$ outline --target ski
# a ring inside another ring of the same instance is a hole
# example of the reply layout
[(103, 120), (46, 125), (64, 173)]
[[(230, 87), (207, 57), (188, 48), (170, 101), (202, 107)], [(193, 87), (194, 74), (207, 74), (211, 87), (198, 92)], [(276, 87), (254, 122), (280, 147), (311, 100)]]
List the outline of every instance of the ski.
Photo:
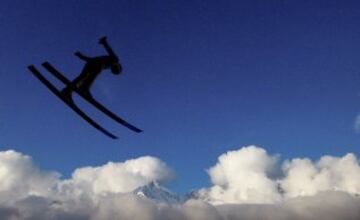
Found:
[(96, 129), (98, 130), (109, 137), (113, 139), (117, 139), (118, 137), (114, 135), (105, 129), (97, 123), (92, 119), (85, 113), (72, 102), (67, 100), (66, 98), (62, 96), (61, 92), (50, 82), (37, 70), (35, 66), (31, 65), (28, 68), (36, 78), (40, 81), (53, 93), (59, 98), (69, 107), (82, 118)]
[(67, 78), (50, 64), (49, 62), (45, 62), (41, 65), (58, 79), (63, 82), (66, 86), (70, 86), (73, 91), (74, 91), (91, 104), (106, 115), (117, 122), (131, 130), (138, 133), (142, 132), (142, 130), (132, 125), (124, 120), (108, 109), (100, 103), (97, 100), (90, 96), (85, 95), (79, 91), (76, 87), (71, 85), (71, 81)]

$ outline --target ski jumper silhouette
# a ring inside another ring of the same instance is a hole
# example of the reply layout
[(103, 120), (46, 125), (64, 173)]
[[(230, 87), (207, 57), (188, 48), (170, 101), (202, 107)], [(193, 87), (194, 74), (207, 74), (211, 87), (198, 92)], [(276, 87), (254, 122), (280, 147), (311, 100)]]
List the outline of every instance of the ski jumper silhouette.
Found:
[(72, 81), (70, 86), (66, 86), (61, 92), (63, 96), (65, 96), (68, 100), (72, 101), (72, 95), (73, 91), (72, 87), (76, 87), (82, 94), (86, 96), (91, 97), (90, 89), (97, 77), (103, 70), (110, 69), (113, 74), (118, 75), (122, 72), (122, 67), (120, 63), (118, 58), (108, 43), (106, 37), (99, 38), (99, 44), (103, 45), (108, 54), (103, 56), (89, 57), (84, 55), (78, 51), (74, 53), (77, 57), (86, 62), (79, 76)]
[(94, 120), (73, 101), (72, 96), (73, 92), (75, 92), (97, 109), (113, 120), (131, 130), (138, 133), (142, 132), (142, 130), (129, 123), (114, 113), (91, 96), (90, 89), (97, 77), (103, 70), (110, 69), (113, 74), (121, 74), (122, 68), (118, 58), (111, 48), (107, 41), (106, 37), (99, 38), (99, 44), (103, 46), (107, 52), (107, 55), (102, 56), (90, 57), (86, 56), (79, 52), (74, 53), (76, 56), (86, 62), (79, 76), (71, 81), (48, 62), (41, 63), (45, 69), (62, 83), (66, 85), (61, 91), (52, 83), (33, 65), (29, 65), (28, 68), (33, 75), (46, 87), (55, 95), (60, 99), (79, 116), (96, 129), (114, 140), (118, 138)]

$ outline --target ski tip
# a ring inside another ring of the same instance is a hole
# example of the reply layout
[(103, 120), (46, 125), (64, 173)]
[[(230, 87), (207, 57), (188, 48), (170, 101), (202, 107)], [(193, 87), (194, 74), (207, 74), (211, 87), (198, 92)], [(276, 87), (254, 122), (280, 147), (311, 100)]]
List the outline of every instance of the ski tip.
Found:
[(46, 68), (52, 68), (51, 64), (47, 61), (46, 61), (41, 64), (41, 65)]
[(144, 131), (140, 129), (131, 125), (127, 125), (129, 126), (125, 126), (127, 127), (131, 130), (137, 133), (140, 133)]
[(118, 136), (116, 136), (113, 134), (108, 132), (107, 135), (111, 138), (115, 140), (118, 139)]
[(27, 67), (29, 71), (33, 74), (38, 74), (39, 73), (37, 69), (34, 65), (30, 65)]

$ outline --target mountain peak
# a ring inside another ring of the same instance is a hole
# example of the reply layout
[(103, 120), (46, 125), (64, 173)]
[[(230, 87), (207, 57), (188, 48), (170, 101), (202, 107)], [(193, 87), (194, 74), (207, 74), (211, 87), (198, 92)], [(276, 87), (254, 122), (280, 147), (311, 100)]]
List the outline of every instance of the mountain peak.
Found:
[(153, 181), (148, 184), (140, 187), (139, 187), (133, 191), (134, 194), (139, 196), (145, 198), (158, 202), (170, 204), (178, 204), (182, 202), (182, 199), (176, 194), (161, 186), (158, 182), (154, 181)]

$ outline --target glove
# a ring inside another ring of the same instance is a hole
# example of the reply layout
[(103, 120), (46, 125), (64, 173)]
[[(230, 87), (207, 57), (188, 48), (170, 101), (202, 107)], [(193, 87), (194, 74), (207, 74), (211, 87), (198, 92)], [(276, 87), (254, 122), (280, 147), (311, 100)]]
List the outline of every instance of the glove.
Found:
[(99, 40), (99, 44), (103, 44), (106, 43), (107, 39), (105, 35), (103, 38), (102, 36)]

